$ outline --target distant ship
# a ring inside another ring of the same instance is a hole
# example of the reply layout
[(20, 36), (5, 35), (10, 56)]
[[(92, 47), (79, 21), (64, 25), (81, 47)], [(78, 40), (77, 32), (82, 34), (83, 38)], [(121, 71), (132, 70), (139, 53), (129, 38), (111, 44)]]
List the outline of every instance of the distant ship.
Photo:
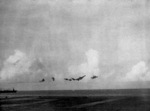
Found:
[(14, 89), (12, 90), (0, 90), (0, 93), (16, 93), (18, 91)]

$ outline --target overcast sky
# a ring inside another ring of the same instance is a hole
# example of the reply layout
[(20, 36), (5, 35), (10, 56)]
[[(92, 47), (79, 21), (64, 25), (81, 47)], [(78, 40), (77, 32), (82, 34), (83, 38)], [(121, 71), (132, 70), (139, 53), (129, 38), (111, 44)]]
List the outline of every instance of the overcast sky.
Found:
[[(37, 90), (68, 89), (92, 89), (115, 88), (140, 88), (149, 87), (150, 83), (150, 38), (150, 10), (150, 5), (149, 0), (0, 0), (0, 88), (9, 88), (14, 87), (19, 90)], [(63, 79), (72, 77), (77, 78), (84, 75), (86, 75), (80, 82), (74, 81), (70, 82)], [(45, 82), (41, 83), (37, 82), (43, 78), (45, 78)], [(94, 75), (98, 75), (97, 79), (90, 79)], [(56, 81), (52, 81), (51, 77), (55, 77)]]

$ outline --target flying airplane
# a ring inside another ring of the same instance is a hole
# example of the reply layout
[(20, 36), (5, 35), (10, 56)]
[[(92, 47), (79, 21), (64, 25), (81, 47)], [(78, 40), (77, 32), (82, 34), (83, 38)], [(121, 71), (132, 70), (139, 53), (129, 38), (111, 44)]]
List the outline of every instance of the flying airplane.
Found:
[(83, 76), (76, 79), (77, 81), (78, 79), (78, 81), (83, 79), (86, 75)]
[(44, 77), (43, 79), (38, 82), (44, 82), (45, 81)]
[(67, 79), (70, 81), (72, 81), (72, 79)]
[(71, 79), (74, 81), (77, 79), (73, 78)]
[(94, 75), (90, 78), (93, 79), (95, 79), (99, 77)]
[(75, 80), (79, 81), (83, 79), (86, 75), (82, 76), (77, 78), (78, 79), (72, 78), (68, 79), (70, 78), (64, 78), (64, 80), (71, 81), (77, 81)]
[(56, 78), (52, 77), (52, 80), (55, 81), (55, 79)]
[(68, 78), (64, 78), (64, 80), (68, 80)]
[(70, 79), (66, 78), (65, 78), (63, 79), (67, 81), (72, 81), (71, 77)]

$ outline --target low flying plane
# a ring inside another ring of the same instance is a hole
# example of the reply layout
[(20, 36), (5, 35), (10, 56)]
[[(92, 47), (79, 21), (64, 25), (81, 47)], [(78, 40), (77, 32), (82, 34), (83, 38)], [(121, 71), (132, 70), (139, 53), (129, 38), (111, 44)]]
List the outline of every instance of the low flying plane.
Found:
[(55, 79), (56, 78), (52, 77), (52, 80), (55, 81)]
[(64, 80), (68, 81), (72, 81), (72, 79), (64, 78)]
[(76, 79), (78, 81), (82, 80), (86, 75), (82, 76)]
[(72, 79), (67, 79), (70, 81), (72, 81)]
[(86, 75), (79, 77), (75, 79), (76, 78), (64, 78), (64, 80), (69, 81), (79, 81), (83, 79)]
[(91, 77), (91, 79), (95, 79), (99, 77), (97, 76), (95, 76), (95, 75)]
[(77, 79), (73, 78), (71, 79), (74, 81)]
[(68, 78), (64, 78), (64, 80), (68, 80)]
[(44, 77), (43, 79), (38, 82), (44, 82), (45, 81)]
[(72, 81), (73, 79), (72, 78), (68, 79), (70, 78), (64, 78), (64, 80), (68, 81)]

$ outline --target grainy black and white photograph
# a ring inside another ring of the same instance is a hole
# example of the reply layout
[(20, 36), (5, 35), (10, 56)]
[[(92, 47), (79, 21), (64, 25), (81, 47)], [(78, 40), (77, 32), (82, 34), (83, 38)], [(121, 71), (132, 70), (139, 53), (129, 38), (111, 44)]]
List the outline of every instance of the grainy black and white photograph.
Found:
[(0, 110), (3, 111), (150, 111), (150, 0), (0, 0)]

